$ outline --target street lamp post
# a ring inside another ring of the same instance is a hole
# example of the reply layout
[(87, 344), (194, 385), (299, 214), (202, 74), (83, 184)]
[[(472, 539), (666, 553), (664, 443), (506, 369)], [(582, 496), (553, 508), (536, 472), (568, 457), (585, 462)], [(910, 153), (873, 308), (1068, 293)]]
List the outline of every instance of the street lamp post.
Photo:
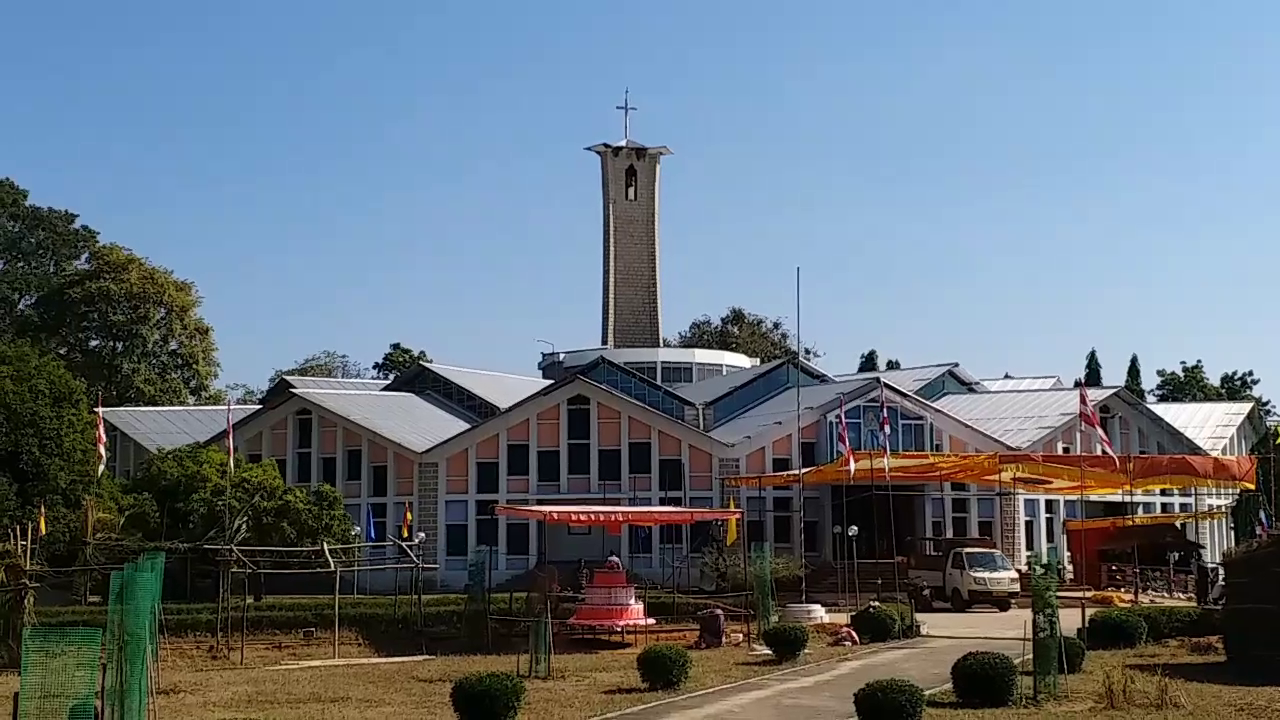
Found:
[(857, 526), (852, 524), (848, 526), (846, 531), (848, 536), (853, 542), (851, 543), (853, 568), (853, 582), (855, 610), (860, 608), (860, 591), (858, 579), (857, 551), (856, 540), (860, 531)]

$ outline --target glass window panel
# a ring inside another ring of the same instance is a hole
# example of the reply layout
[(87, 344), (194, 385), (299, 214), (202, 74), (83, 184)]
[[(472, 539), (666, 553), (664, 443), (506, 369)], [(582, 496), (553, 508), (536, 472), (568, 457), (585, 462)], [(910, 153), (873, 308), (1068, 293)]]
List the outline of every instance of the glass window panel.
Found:
[(445, 523), (451, 523), (460, 522), (465, 523), (469, 520), (468, 511), (468, 503), (464, 500), (452, 500), (445, 502)]

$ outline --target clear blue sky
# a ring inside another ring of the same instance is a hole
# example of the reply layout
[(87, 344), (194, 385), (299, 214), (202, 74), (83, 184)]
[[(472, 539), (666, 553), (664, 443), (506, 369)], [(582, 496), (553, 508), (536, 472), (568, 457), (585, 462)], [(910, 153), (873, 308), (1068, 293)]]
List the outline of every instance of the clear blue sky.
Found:
[(372, 363), (392, 340), (425, 349), (440, 362), (532, 374), (543, 337), (563, 348), (595, 346), (599, 338), (600, 211), (598, 162), (581, 148), (621, 137), (621, 90), (632, 87), (635, 138), (675, 149), (663, 173), (662, 240), (664, 319), (668, 333), (734, 303), (767, 315), (794, 316), (793, 267), (803, 266), (802, 335), (825, 351), (828, 370), (850, 370), (868, 346), (908, 364), (958, 360), (976, 374), (1078, 374), (1089, 346), (1098, 346), (1109, 382), (1120, 382), (1129, 353), (1139, 352), (1151, 386), (1156, 368), (1203, 356), (1211, 372), (1253, 366), (1264, 379), (1280, 374), (1276, 334), (1259, 328), (1274, 276), (1280, 137), (1278, 4), (1174, 2), (1070, 3), (658, 2), (227, 1), (201, 5), (157, 1), (21, 3), (7, 11), (1, 37), (8, 57), (0, 171), (30, 189), (36, 202), (75, 209), (108, 240), (124, 244), (198, 283), (220, 347), (224, 381), (253, 382), (315, 350), (331, 347)]

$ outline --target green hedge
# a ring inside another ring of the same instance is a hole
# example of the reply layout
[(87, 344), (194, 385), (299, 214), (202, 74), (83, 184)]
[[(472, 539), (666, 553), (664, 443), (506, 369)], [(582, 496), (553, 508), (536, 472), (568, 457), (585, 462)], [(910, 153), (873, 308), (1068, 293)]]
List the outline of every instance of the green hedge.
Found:
[[(331, 597), (293, 597), (289, 598), (270, 598), (248, 604), (247, 629), (250, 633), (296, 632), (308, 628), (329, 629), (333, 622), (333, 602)], [(340, 599), (340, 621), (342, 628), (367, 633), (378, 633), (413, 627), (414, 610), (409, 597), (401, 597), (398, 603), (391, 597), (346, 597)], [(208, 603), (164, 604), (162, 609), (166, 633), (176, 636), (213, 636), (217, 629), (217, 605)], [(61, 627), (106, 627), (106, 607), (100, 606), (53, 606), (36, 608), (37, 623), (44, 626)], [(424, 597), (424, 616), (427, 629), (438, 631), (460, 631), (465, 598), (460, 595), (432, 595)], [(652, 594), (648, 599), (647, 610), (651, 617), (669, 618), (671, 622), (692, 622), (697, 612), (724, 605), (717, 601)], [(512, 597), (496, 594), (491, 597), (492, 614), (504, 617), (512, 616), (511, 600), (516, 618), (524, 614), (526, 597), (521, 593)], [(555, 619), (567, 619), (573, 611), (573, 605), (566, 603), (560, 605), (554, 615)], [(237, 599), (232, 611), (234, 627), (239, 630), (241, 610)]]

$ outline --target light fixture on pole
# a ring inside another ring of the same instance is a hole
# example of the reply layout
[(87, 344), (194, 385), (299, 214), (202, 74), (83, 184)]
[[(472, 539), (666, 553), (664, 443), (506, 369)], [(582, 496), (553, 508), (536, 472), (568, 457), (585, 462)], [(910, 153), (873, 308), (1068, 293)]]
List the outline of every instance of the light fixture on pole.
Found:
[(850, 524), (846, 530), (847, 535), (853, 542), (849, 543), (852, 552), (853, 574), (853, 582), (855, 609), (860, 608), (860, 592), (858, 575), (857, 556), (857, 546), (856, 542), (859, 532), (859, 528), (855, 525)]
[(837, 583), (837, 593), (841, 607), (847, 608), (847, 596), (845, 580), (845, 570), (840, 560), (843, 532), (843, 528), (839, 525), (833, 525), (832, 530), (834, 543), (833, 552), (833, 558), (836, 567)]

